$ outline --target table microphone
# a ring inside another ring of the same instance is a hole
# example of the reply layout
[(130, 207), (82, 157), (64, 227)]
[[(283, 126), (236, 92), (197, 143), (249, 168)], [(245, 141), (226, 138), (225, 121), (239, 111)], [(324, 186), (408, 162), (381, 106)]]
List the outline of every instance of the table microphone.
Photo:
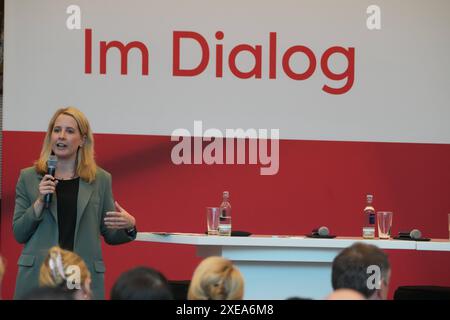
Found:
[[(52, 175), (50, 176), (54, 177), (56, 169), (57, 161), (57, 157), (54, 155), (50, 155), (48, 161), (47, 160), (47, 165), (48, 169), (47, 170), (47, 174)], [(44, 196), (44, 204), (45, 208), (49, 208), (52, 198), (52, 193), (49, 193)]]
[(321, 226), (320, 228), (314, 229), (312, 231), (312, 235), (319, 236), (328, 236), (329, 234), (329, 229), (325, 226)]
[(416, 229), (414, 229), (410, 231), (404, 231), (399, 232), (399, 237), (415, 239), (420, 239), (422, 238), (422, 234), (420, 230)]

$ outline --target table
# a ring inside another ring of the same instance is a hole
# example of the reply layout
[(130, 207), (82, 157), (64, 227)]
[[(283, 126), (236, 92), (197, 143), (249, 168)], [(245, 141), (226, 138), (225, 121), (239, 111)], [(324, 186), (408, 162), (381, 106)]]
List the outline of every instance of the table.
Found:
[(196, 247), (198, 256), (202, 257), (215, 256), (221, 256), (230, 260), (238, 267), (245, 279), (245, 299), (285, 299), (292, 296), (317, 299), (323, 299), (332, 291), (331, 280), (331, 266), (335, 256), (343, 249), (357, 242), (362, 242), (375, 245), (382, 249), (419, 250), (429, 250), (450, 251), (450, 240), (434, 240), (427, 242), (385, 239), (369, 239), (342, 237), (331, 239), (320, 239), (297, 236), (255, 235), (248, 237), (232, 237), (210, 236), (204, 234), (139, 232), (136, 239), (138, 241), (192, 245)]

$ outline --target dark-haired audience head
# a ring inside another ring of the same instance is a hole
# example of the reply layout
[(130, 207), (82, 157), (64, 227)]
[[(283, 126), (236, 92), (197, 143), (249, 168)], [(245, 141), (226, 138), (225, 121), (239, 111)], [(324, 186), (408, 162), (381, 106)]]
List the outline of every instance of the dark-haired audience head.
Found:
[(334, 290), (341, 289), (352, 289), (358, 291), (367, 299), (379, 299), (383, 300), (387, 299), (387, 295), (389, 287), (389, 283), (391, 270), (387, 255), (380, 249), (376, 246), (362, 243), (356, 243), (351, 246), (343, 250), (334, 260), (332, 266), (332, 285)]
[(167, 280), (163, 274), (151, 268), (145, 267), (137, 267), (121, 274), (115, 283), (111, 291), (111, 300), (172, 300), (173, 296)]
[(285, 299), (286, 300), (313, 300), (312, 298), (306, 297), (294, 296), (290, 296)]

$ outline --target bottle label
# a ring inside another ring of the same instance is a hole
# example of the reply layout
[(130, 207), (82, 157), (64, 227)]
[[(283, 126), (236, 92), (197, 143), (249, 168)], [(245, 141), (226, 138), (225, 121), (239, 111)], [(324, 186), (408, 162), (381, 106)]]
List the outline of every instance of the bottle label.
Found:
[(363, 230), (363, 238), (367, 239), (371, 239), (375, 238), (375, 228), (373, 227), (364, 227)]
[(226, 236), (230, 236), (231, 234), (231, 217), (220, 217), (219, 222), (219, 235)]

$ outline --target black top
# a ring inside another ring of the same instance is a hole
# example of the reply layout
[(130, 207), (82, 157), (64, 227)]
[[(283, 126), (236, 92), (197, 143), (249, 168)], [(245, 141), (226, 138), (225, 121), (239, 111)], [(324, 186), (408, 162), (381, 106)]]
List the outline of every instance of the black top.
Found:
[(73, 251), (75, 230), (77, 217), (77, 204), (79, 185), (79, 178), (68, 180), (59, 180), (59, 181), (56, 187), (57, 203), (57, 210), (59, 234), (59, 246), (64, 249)]

